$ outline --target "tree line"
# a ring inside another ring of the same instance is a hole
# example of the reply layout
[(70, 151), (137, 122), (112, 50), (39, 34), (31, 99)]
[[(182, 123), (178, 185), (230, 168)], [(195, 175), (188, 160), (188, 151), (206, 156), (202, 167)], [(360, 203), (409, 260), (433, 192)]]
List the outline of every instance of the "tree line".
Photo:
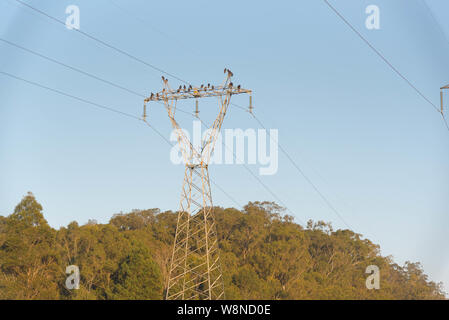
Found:
[[(283, 208), (272, 202), (250, 202), (242, 209), (214, 207), (225, 286), (226, 299), (446, 299), (441, 284), (430, 280), (419, 263), (406, 262), (403, 266), (396, 264), (391, 257), (382, 257), (379, 246), (349, 230), (334, 230), (330, 223), (309, 221), (305, 227), (294, 222), (293, 217), (284, 214)], [(164, 299), (164, 286), (167, 281), (177, 216), (176, 212), (151, 209), (115, 214), (107, 224), (99, 224), (92, 220), (82, 226), (75, 222), (57, 230), (49, 226), (42, 213), (43, 209), (32, 194), (28, 193), (9, 216), (0, 216), (0, 299)], [(71, 265), (78, 266), (80, 273), (80, 285), (78, 290), (69, 290), (66, 285), (66, 268)], [(369, 290), (366, 285), (367, 267), (373, 265), (379, 268), (380, 288)]]

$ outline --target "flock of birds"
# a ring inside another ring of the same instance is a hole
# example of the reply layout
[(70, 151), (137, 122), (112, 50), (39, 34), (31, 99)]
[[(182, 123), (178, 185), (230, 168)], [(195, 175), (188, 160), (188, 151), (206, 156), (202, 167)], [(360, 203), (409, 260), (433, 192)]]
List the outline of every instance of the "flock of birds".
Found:
[[(206, 91), (215, 90), (215, 89), (214, 85), (210, 85), (208, 82), (207, 86), (203, 84), (199, 88), (195, 88), (190, 85), (188, 87), (185, 85), (180, 85), (178, 89), (177, 88), (176, 93), (188, 93), (193, 92), (194, 95), (199, 93), (201, 91)], [(155, 93), (151, 93), (150, 98), (150, 100), (153, 100), (154, 98), (159, 99), (160, 94), (159, 93), (153, 94)], [(229, 70), (225, 68), (223, 73), (228, 73), (229, 78), (233, 76), (233, 73)], [(168, 81), (163, 75), (162, 77), (162, 80), (166, 85)], [(228, 85), (229, 88), (233, 88), (233, 84), (231, 81)], [(237, 88), (239, 90), (241, 89), (241, 85), (238, 85)], [(164, 88), (161, 93), (165, 93), (166, 89)]]

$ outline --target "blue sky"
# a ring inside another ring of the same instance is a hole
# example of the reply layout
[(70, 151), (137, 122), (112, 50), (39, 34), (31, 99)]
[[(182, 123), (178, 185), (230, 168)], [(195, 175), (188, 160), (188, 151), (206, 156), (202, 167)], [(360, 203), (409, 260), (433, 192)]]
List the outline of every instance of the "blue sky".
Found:
[[(279, 142), (335, 207), (352, 228), (380, 245), (384, 255), (392, 255), (400, 264), (406, 260), (420, 261), (433, 280), (443, 282), (449, 292), (449, 253), (447, 249), (449, 218), (449, 134), (437, 112), (396, 74), (321, 1), (227, 1), (226, 5), (209, 1), (180, 1), (108, 0), (25, 1), (61, 20), (66, 19), (65, 8), (73, 3), (81, 8), (81, 29), (191, 83), (221, 83), (223, 67), (229, 67), (242, 85), (253, 90), (256, 114), (266, 127), (279, 130)], [(106, 223), (115, 212), (146, 208), (177, 209), (183, 174), (183, 166), (173, 166), (169, 160), (170, 147), (156, 134), (138, 121), (93, 108), (80, 102), (0, 75), (0, 214), (9, 215), (26, 191), (32, 191), (43, 205), (45, 216), (52, 226), (59, 227), (75, 220), (84, 223), (91, 218)], [(449, 2), (442, 0), (354, 1), (330, 0), (332, 4), (405, 76), (434, 104), (439, 105), (439, 87), (449, 84)], [(160, 73), (121, 55), (22, 6), (13, 0), (0, 0), (0, 36), (5, 39), (144, 94), (161, 89)], [(142, 99), (12, 47), (0, 41), (0, 70), (139, 116), (142, 111)], [(318, 220), (331, 221), (337, 229), (347, 227), (281, 153), (277, 175), (260, 177), (293, 213), (297, 221)], [(241, 205), (258, 200), (276, 200), (241, 165), (217, 165), (210, 168), (212, 178)], [(259, 128), (258, 124), (242, 110), (231, 107), (223, 128)], [(168, 138), (172, 129), (164, 110), (156, 106), (150, 108), (150, 122)], [(365, 9), (370, 3), (380, 7), (380, 30), (365, 29)], [(235, 206), (219, 189), (212, 187), (214, 204), (226, 207)], [(234, 102), (246, 106), (247, 98), (235, 97)], [(191, 118), (184, 116), (187, 129), (191, 129)], [(193, 105), (185, 104), (184, 109), (193, 109)], [(179, 85), (175, 79), (169, 79), (174, 86)], [(250, 169), (257, 173), (258, 167), (251, 165)]]

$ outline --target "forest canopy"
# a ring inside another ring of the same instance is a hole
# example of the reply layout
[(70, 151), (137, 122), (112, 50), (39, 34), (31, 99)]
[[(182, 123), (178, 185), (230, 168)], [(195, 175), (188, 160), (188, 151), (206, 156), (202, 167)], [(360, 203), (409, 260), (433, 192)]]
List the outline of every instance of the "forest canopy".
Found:
[[(407, 262), (402, 266), (395, 263), (392, 258), (381, 256), (379, 246), (349, 230), (333, 230), (330, 223), (309, 221), (305, 227), (295, 223), (293, 217), (283, 214), (283, 208), (272, 202), (250, 202), (242, 209), (214, 207), (225, 285), (226, 299), (446, 299), (441, 284), (432, 282), (424, 272), (420, 263)], [(168, 211), (162, 212), (158, 209), (138, 210), (113, 215), (108, 224), (98, 224), (94, 219), (81, 226), (75, 221), (57, 230), (49, 226), (43, 214), (43, 209), (32, 194), (28, 193), (9, 216), (0, 216), (0, 299), (163, 299), (176, 225), (176, 212)], [(380, 271), (380, 289), (368, 290), (366, 284), (366, 267), (376, 265)], [(78, 266), (80, 273), (80, 288), (69, 290), (66, 286), (66, 268), (71, 265)]]

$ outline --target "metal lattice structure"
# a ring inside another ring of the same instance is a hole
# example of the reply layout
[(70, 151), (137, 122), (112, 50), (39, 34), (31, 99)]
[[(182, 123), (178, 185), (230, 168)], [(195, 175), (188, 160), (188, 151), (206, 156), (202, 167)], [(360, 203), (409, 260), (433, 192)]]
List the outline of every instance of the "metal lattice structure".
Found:
[[(202, 85), (198, 88), (190, 86), (180, 86), (177, 90), (173, 90), (168, 83), (168, 79), (162, 78), (164, 86), (163, 90), (145, 99), (144, 116), (146, 122), (146, 104), (152, 101), (163, 102), (174, 130), (176, 130), (179, 144), (185, 165), (185, 171), (178, 216), (177, 225), (166, 292), (166, 299), (181, 299), (216, 300), (224, 298), (224, 287), (219, 255), (219, 249), (215, 222), (212, 209), (213, 207), (208, 168), (209, 161), (230, 102), (231, 96), (245, 93), (251, 95), (251, 91), (232, 84), (231, 79), (233, 75), (230, 70), (225, 69), (226, 78), (221, 86)], [(178, 100), (189, 99), (196, 99), (196, 108), (195, 113), (198, 118), (198, 98), (217, 97), (219, 102), (219, 111), (218, 115), (201, 142), (201, 146), (195, 147), (183, 131), (175, 118)], [(250, 97), (250, 112), (252, 107)]]

